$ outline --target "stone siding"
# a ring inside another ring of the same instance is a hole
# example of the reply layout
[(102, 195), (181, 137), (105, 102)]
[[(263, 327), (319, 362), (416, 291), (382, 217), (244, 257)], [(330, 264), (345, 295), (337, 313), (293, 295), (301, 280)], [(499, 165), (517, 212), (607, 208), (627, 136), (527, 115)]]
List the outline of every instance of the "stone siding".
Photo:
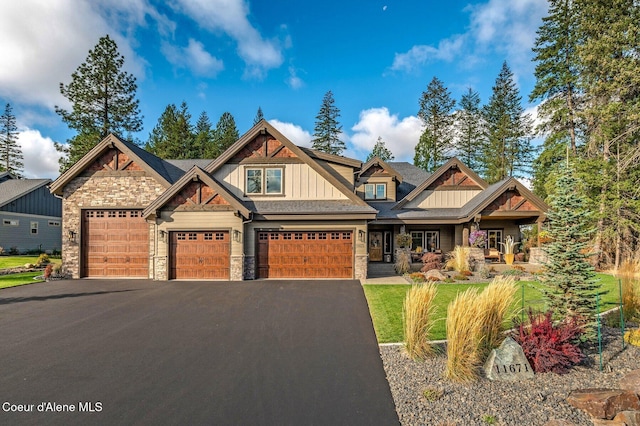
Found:
[(245, 256), (244, 259), (244, 279), (247, 280), (252, 280), (256, 278), (256, 273), (255, 256)]
[(168, 280), (168, 260), (167, 256), (156, 256), (154, 259), (154, 264), (155, 272), (154, 279), (157, 280), (164, 281)]
[[(80, 278), (81, 219), (82, 209), (137, 208), (141, 209), (145, 207), (158, 197), (166, 189), (151, 176), (102, 176), (97, 173), (92, 176), (83, 176), (77, 177), (64, 187), (63, 198), (63, 229), (62, 260), (66, 270), (75, 278)], [(75, 241), (69, 241), (68, 235), (71, 230), (75, 233)], [(150, 279), (153, 274), (153, 262), (150, 262)], [(149, 253), (153, 253), (151, 245)], [(150, 245), (154, 243), (150, 240)]]
[(368, 255), (355, 255), (355, 265), (354, 278), (358, 280), (365, 280), (367, 277), (368, 259)]
[(243, 281), (243, 272), (244, 260), (242, 255), (238, 256), (238, 255), (233, 256), (233, 254), (230, 258), (230, 281)]

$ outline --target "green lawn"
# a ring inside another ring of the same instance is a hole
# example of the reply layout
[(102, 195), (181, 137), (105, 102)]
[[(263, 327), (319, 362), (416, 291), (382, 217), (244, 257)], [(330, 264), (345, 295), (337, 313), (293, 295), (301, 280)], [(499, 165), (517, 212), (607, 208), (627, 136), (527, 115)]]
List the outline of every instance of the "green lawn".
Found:
[(39, 282), (33, 279), (35, 276), (42, 275), (42, 271), (38, 272), (31, 272), (15, 274), (7, 275), (0, 275), (0, 289)]
[[(377, 337), (380, 343), (399, 342), (403, 341), (402, 318), (402, 307), (406, 292), (411, 285), (364, 285), (364, 290), (368, 303)], [(437, 320), (432, 331), (432, 340), (445, 339), (445, 319), (447, 306), (455, 297), (459, 293), (471, 287), (482, 289), (489, 283), (480, 284), (439, 284), (436, 299), (436, 316)], [(544, 301), (540, 289), (542, 285), (535, 281), (520, 281), (518, 284), (520, 288), (516, 296), (518, 301), (515, 308), (519, 309), (522, 305), (522, 284), (524, 286), (525, 311), (530, 307), (537, 309), (544, 309)], [(619, 299), (617, 278), (606, 274), (596, 274), (602, 284), (602, 290), (606, 292), (602, 299), (601, 311), (617, 306)]]
[(38, 256), (0, 256), (0, 269), (10, 268), (23, 266), (28, 263), (34, 264), (37, 262)]

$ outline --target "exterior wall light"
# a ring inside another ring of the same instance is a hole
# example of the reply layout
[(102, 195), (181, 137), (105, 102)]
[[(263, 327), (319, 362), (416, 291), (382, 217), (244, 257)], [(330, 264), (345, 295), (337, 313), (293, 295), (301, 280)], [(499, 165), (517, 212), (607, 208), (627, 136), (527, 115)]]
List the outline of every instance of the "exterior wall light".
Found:
[(75, 231), (71, 230), (69, 230), (68, 233), (68, 241), (71, 242), (76, 242), (76, 238), (77, 234)]
[(163, 230), (161, 230), (160, 229), (159, 234), (160, 241), (166, 242), (167, 236), (167, 232)]
[(365, 231), (361, 230), (358, 231), (359, 241), (361, 242), (365, 242), (365, 238), (366, 234)]
[(234, 230), (233, 233), (233, 240), (236, 242), (240, 243), (242, 240), (242, 232), (238, 230)]

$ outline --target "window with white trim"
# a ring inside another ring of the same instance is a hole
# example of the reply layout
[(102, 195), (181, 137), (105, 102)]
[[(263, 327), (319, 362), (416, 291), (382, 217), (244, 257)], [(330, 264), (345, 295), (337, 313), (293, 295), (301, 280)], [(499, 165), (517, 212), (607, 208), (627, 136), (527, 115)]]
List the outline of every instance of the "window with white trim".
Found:
[(50, 220), (48, 222), (48, 226), (56, 227), (60, 227), (61, 225), (60, 221), (56, 221)]
[(386, 193), (386, 183), (378, 183), (374, 184), (365, 184), (365, 200), (383, 200), (387, 198)]
[(13, 219), (3, 219), (3, 226), (19, 226), (19, 220)]
[(37, 221), (34, 221), (30, 222), (30, 234), (33, 235), (37, 235), (38, 233), (38, 223)]
[(255, 194), (278, 195), (283, 193), (283, 168), (245, 168), (245, 194)]

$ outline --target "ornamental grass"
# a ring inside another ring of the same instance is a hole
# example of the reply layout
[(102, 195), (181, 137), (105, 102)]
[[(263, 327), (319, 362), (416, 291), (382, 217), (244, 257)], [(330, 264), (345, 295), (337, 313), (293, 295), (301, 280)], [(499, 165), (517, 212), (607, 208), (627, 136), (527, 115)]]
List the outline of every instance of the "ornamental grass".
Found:
[(427, 284), (414, 285), (407, 291), (403, 305), (403, 326), (405, 346), (408, 354), (414, 359), (422, 359), (434, 353), (434, 347), (429, 343), (431, 330), (434, 324), (435, 306), (434, 301), (437, 291), (436, 286), (432, 283), (425, 283)]
[(636, 261), (625, 261), (618, 270), (618, 274), (621, 278), (622, 284), (622, 300), (624, 317), (625, 321), (630, 321), (640, 319), (640, 281), (639, 277), (640, 271), (640, 262)]
[(445, 265), (447, 269), (451, 269), (458, 272), (461, 272), (470, 270), (469, 260), (470, 248), (461, 246), (456, 246), (453, 251), (449, 253), (449, 258)]
[(513, 312), (513, 307), (515, 304), (515, 296), (517, 292), (517, 288), (513, 277), (495, 277), (478, 297), (478, 309), (481, 313), (481, 331), (480, 354), (482, 361), (490, 354), (491, 350), (499, 346), (504, 339), (503, 327), (507, 318), (507, 321)]
[(450, 303), (447, 309), (446, 327), (447, 345), (447, 361), (444, 373), (445, 378), (457, 382), (468, 382), (478, 378), (478, 370), (481, 360), (480, 345), (481, 341), (483, 320), (481, 311), (478, 306), (478, 293), (476, 288), (470, 288), (458, 294), (454, 300)]

